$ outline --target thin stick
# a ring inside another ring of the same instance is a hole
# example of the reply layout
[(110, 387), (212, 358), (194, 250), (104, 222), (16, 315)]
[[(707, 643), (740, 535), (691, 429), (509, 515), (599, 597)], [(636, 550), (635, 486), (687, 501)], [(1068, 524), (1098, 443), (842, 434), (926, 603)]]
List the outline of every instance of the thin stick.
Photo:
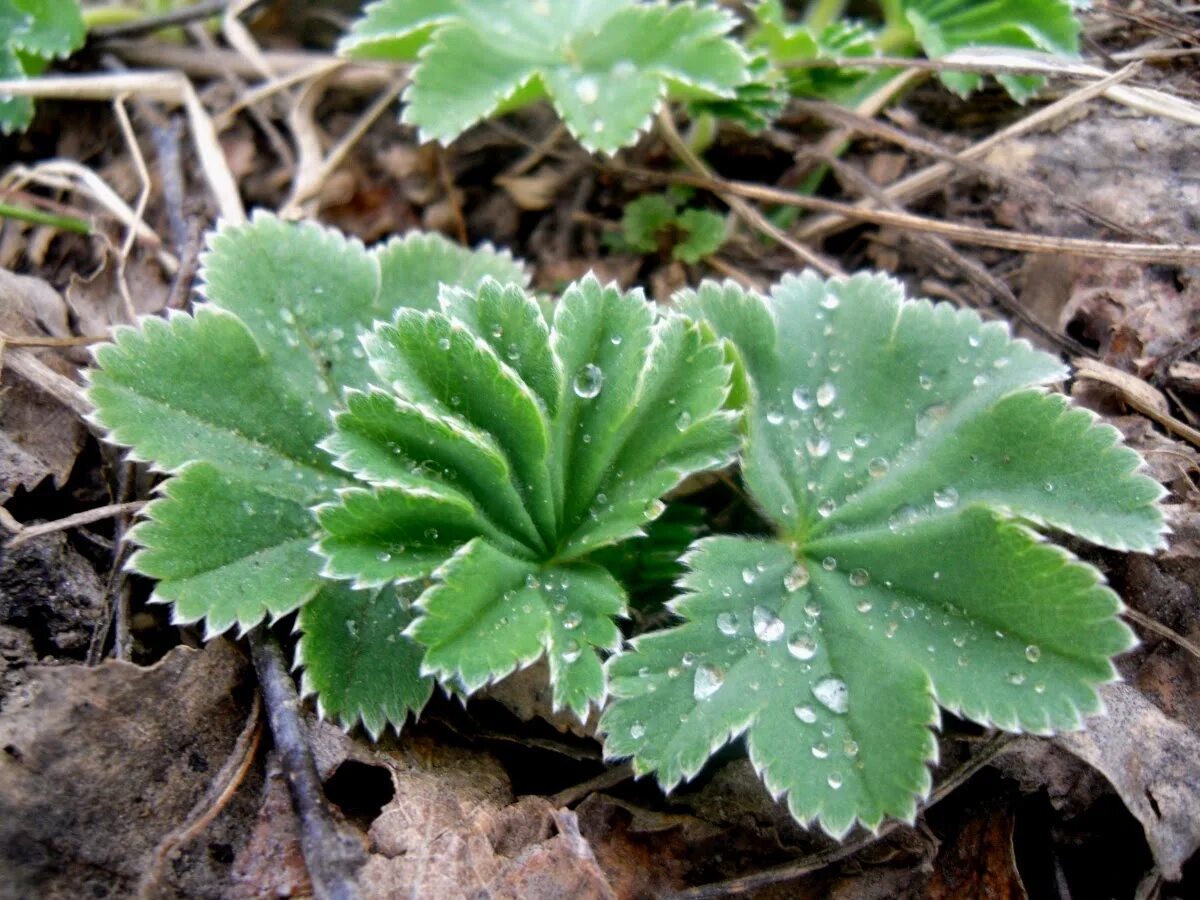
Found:
[(272, 634), (260, 626), (250, 633), (249, 639), (253, 661), (280, 761), (286, 776), (296, 814), (300, 821), (302, 853), (318, 900), (352, 900), (359, 896), (354, 876), (366, 860), (361, 845), (339, 831), (324, 801), (321, 783), (300, 723), (297, 692), (278, 643)]
[(133, 501), (125, 503), (113, 504), (88, 510), (55, 520), (22, 527), (19, 533), (8, 542), (8, 547), (12, 548), (43, 535), (59, 531), (66, 530), (139, 510), (145, 505), (145, 501)]
[(609, 768), (595, 777), (584, 782), (567, 788), (547, 798), (549, 803), (556, 808), (567, 807), (585, 798), (596, 791), (607, 789), (622, 783), (635, 776), (630, 763), (623, 764)]
[(790, 250), (808, 265), (828, 276), (845, 275), (844, 271), (834, 263), (825, 259), (808, 248), (798, 243), (767, 219), (761, 212), (732, 192), (721, 190), (719, 185), (726, 182), (716, 180), (712, 171), (686, 144), (679, 135), (669, 110), (665, 105), (659, 110), (658, 119), (664, 139), (684, 164), (697, 173), (697, 177), (706, 184), (719, 186), (713, 190), (737, 215), (753, 228), (765, 234)]
[(1146, 615), (1136, 610), (1127, 607), (1121, 612), (1125, 617), (1145, 628), (1163, 637), (1179, 646), (1195, 657), (1200, 659), (1200, 646), (1187, 639), (1169, 627)]
[[(1139, 69), (1138, 64), (1132, 64), (1103, 80), (1087, 86), (1039, 110), (955, 155), (955, 160), (961, 163), (982, 158), (1000, 144), (1033, 131), (1103, 94), (1104, 90), (1131, 78)], [(945, 184), (954, 172), (954, 164), (947, 162), (939, 162), (912, 174), (886, 188), (884, 192), (889, 199), (900, 202), (910, 201)], [(851, 224), (853, 220), (841, 215), (819, 216), (801, 226), (796, 233), (801, 240), (814, 240), (827, 236)], [(858, 206), (871, 207), (871, 201), (862, 201)]]
[(122, 133), (131, 155), (140, 184), (139, 192), (134, 211), (135, 224), (128, 229), (117, 260), (117, 281), (129, 324), (136, 322), (137, 314), (129, 288), (126, 273), (126, 265), (134, 244), (139, 226), (144, 226), (144, 216), (151, 190), (150, 175), (124, 104), (124, 96), (118, 96), (113, 103), (114, 111)]
[[(846, 858), (875, 843), (900, 826), (900, 822), (893, 820), (884, 824), (876, 833), (866, 833), (857, 839), (810, 855), (789, 863), (747, 876), (687, 889), (674, 895), (675, 900), (707, 900), (741, 894), (792, 880), (819, 870)], [(1015, 739), (1015, 735), (1000, 733), (988, 740), (981, 749), (950, 775), (934, 790), (925, 806), (925, 810), (931, 808), (968, 780), (997, 756)]]
[(186, 844), (203, 832), (228, 804), (245, 778), (256, 756), (262, 738), (260, 694), (254, 693), (250, 714), (230, 753), (206, 792), (195, 804), (182, 824), (163, 838), (154, 850), (150, 864), (139, 880), (137, 896), (143, 900), (161, 896), (160, 881), (169, 857), (176, 849)]
[(227, 0), (205, 0), (186, 7), (146, 16), (141, 16), (135, 21), (106, 25), (102, 25), (91, 28), (88, 35), (90, 41), (102, 42), (116, 38), (134, 37), (152, 33), (163, 29), (187, 24), (220, 15), (227, 5)]
[(741, 197), (817, 211), (834, 212), (851, 219), (943, 235), (955, 242), (1030, 252), (1057, 252), (1092, 258), (1119, 259), (1137, 263), (1187, 266), (1200, 264), (1200, 245), (1131, 243), (1045, 236), (956, 224), (913, 214), (861, 207), (851, 204), (804, 195), (752, 183), (680, 174), (666, 174), (638, 168), (627, 168), (629, 173), (652, 180), (685, 183), (720, 195), (731, 194)]
[(74, 347), (107, 342), (111, 340), (110, 335), (97, 335), (62, 337), (10, 335), (0, 331), (0, 344), (16, 347), (26, 346), (37, 347)]
[(78, 414), (81, 418), (91, 414), (91, 406), (84, 397), (80, 386), (47, 366), (28, 350), (16, 348), (6, 352), (3, 358), (4, 365), (30, 383)]

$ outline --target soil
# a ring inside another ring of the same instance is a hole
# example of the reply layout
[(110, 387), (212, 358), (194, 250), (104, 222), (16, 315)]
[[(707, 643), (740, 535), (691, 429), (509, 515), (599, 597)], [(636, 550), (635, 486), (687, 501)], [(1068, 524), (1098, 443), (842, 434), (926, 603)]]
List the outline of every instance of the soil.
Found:
[[(1105, 689), (1109, 714), (1080, 734), (995, 743), (994, 734), (946, 715), (934, 783), (943, 786), (911, 825), (891, 823), (876, 836), (855, 830), (842, 845), (798, 824), (762, 787), (739, 744), (723, 749), (696, 779), (670, 795), (604, 760), (590, 724), (553, 715), (536, 666), (466, 704), (437, 695), (419, 721), (376, 742), (321, 722), (311, 701), (302, 706), (298, 741), (314, 756), (323, 813), (351, 863), (350, 891), (364, 897), (694, 897), (1175, 898), (1200, 895), (1200, 381), (1200, 267), (1108, 257), (950, 242), (923, 229), (921, 221), (1111, 242), (1200, 244), (1200, 144), (1193, 124), (1096, 97), (951, 169), (922, 192), (895, 197), (892, 208), (921, 217), (905, 227), (845, 219), (812, 237), (815, 215), (789, 220), (765, 202), (757, 207), (844, 271), (888, 270), (916, 294), (978, 309), (1044, 349), (1097, 367), (1065, 386), (1075, 400), (1117, 426), (1169, 492), (1170, 548), (1152, 557), (1063, 542), (1100, 569), (1127, 604), (1142, 644), (1117, 660), (1122, 681)], [(152, 584), (126, 570), (129, 528), (161, 477), (103, 442), (54, 379), (83, 383), (89, 338), (103, 339), (113, 326), (195, 303), (197, 259), (219, 211), (181, 110), (132, 91), (125, 100), (139, 151), (135, 156), (109, 103), (45, 100), (30, 131), (0, 140), (0, 199), (84, 217), (95, 224), (90, 235), (0, 218), (0, 750), (0, 897), (301, 897), (314, 895), (308, 814), (298, 816), (289, 788), (296, 774), (260, 695), (246, 639), (233, 633), (210, 640), (149, 601)], [(685, 170), (657, 131), (611, 160), (589, 156), (564, 133), (549, 107), (535, 106), (474, 128), (448, 147), (419, 143), (388, 107), (293, 210), (371, 242), (418, 227), (465, 243), (503, 246), (528, 262), (537, 290), (552, 292), (589, 270), (660, 299), (707, 276), (764, 286), (804, 264), (701, 189), (688, 202), (729, 216), (729, 238), (717, 253), (692, 266), (672, 259), (669, 234), (656, 254), (624, 253), (614, 241), (625, 204), (645, 192)], [(96, 40), (61, 66), (80, 75), (169, 64), (190, 78), (216, 124), (220, 148), (247, 207), (284, 208), (311, 161), (297, 147), (330, 147), (349, 132), (388, 79), (360, 73), (288, 86), (247, 108), (229, 109), (263, 78), (217, 29), (198, 27)], [(962, 101), (931, 80), (917, 84), (854, 134), (817, 193), (852, 204), (952, 155), (1074, 93), (1080, 85), (1057, 79), (1024, 109), (995, 89)], [(1200, 104), (1195, 54), (1200, 15), (1187, 3), (1130, 0), (1104, 4), (1084, 17), (1088, 60), (1113, 71), (1128, 58), (1144, 61), (1131, 83)], [(758, 135), (723, 124), (705, 158), (719, 178), (792, 189), (813, 169), (812, 149), (835, 127), (804, 106)], [(325, 57), (356, 3), (277, 1), (246, 15), (252, 39), (275, 60), (298, 49)], [(126, 226), (85, 181), (24, 179), (19, 172), (50, 158), (77, 163), (134, 209), (145, 187), (147, 235), (126, 244)], [(696, 482), (690, 501), (716, 509), (722, 481)], [(293, 620), (285, 619), (271, 633), (291, 653)], [(114, 504), (113, 514), (38, 527)], [(650, 603), (637, 623), (662, 614)]]

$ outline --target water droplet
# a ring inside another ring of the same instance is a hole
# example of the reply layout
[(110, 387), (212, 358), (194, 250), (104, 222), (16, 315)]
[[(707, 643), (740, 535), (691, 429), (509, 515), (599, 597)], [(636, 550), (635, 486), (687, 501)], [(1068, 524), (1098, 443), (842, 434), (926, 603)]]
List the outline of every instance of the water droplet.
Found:
[(820, 304), (823, 308), (831, 310), (837, 308), (840, 303), (839, 297), (830, 293), (828, 293), (821, 299)]
[(1036, 645), (1032, 644), (1025, 648), (1025, 656), (1028, 661), (1032, 663), (1035, 663), (1039, 661), (1041, 654), (1040, 648)]
[(917, 435), (921, 437), (927, 436), (933, 432), (947, 416), (950, 408), (942, 403), (925, 408), (917, 417), (915, 426)]
[(818, 505), (818, 513), (822, 518), (826, 518), (831, 515), (832, 515), (836, 508), (836, 502), (831, 498), (827, 498)]
[(870, 574), (866, 569), (860, 568), (856, 568), (849, 573), (849, 580), (850, 584), (856, 587), (863, 587), (870, 583)]
[(834, 571), (837, 567), (837, 561), (835, 557), (829, 556), (822, 559), (822, 568), (827, 571)]
[(433, 528), (426, 528), (423, 533), (424, 538), (429, 541), (436, 541), (439, 537), (439, 533), (437, 529)]
[(290, 325), (295, 323), (295, 316), (292, 310), (286, 307), (280, 307), (279, 314), (280, 318), (284, 323)]
[(760, 605), (753, 608), (752, 614), (753, 630), (757, 638), (768, 643), (779, 640), (783, 635), (786, 628), (785, 624), (772, 610)]
[(893, 512), (888, 521), (889, 529), (894, 533), (901, 531), (905, 527), (914, 523), (920, 516), (919, 510), (910, 505), (904, 505)]
[(812, 636), (804, 632), (796, 632), (789, 639), (787, 645), (789, 653), (795, 658), (801, 660), (811, 660), (816, 654), (819, 645)]
[(443, 337), (438, 339), (437, 345), (442, 351), (449, 350), (451, 343), (449, 337)]
[(630, 737), (634, 740), (641, 740), (645, 734), (645, 726), (640, 722), (633, 722), (629, 730)]
[(582, 622), (582, 615), (577, 611), (572, 611), (565, 616), (562, 622), (564, 630), (573, 630), (579, 627)]
[(801, 411), (806, 411), (811, 409), (813, 402), (811, 393), (807, 388), (798, 386), (794, 390), (792, 394), (792, 400), (797, 409)]
[(392, 559), (392, 555), (390, 552), (382, 551), (377, 554), (376, 559), (381, 563), (389, 563)]
[(602, 492), (597, 493), (595, 500), (598, 506), (603, 506), (608, 503), (608, 498), (606, 494)]
[(575, 92), (579, 100), (583, 103), (589, 105), (593, 104), (599, 99), (599, 85), (596, 79), (590, 76), (586, 76), (578, 80), (575, 86)]
[(565, 646), (561, 655), (561, 659), (568, 664), (576, 662), (582, 656), (582, 649), (580, 644), (574, 640), (570, 640)]
[(821, 614), (821, 608), (815, 599), (811, 599), (804, 605), (804, 611), (807, 616), (813, 619), (818, 618)]
[(1036, 683), (1034, 686), (1034, 692), (1040, 695), (1045, 693), (1046, 687), (1045, 683)]
[(834, 790), (837, 790), (841, 788), (843, 784), (843, 778), (838, 772), (832, 772), (827, 777), (827, 782), (830, 788)]
[(615, 78), (626, 79), (631, 77), (636, 74), (637, 68), (635, 64), (629, 60), (620, 60), (612, 66), (612, 73)]
[(677, 667), (672, 666), (668, 668), (666, 674), (669, 679), (674, 679), (678, 678), (682, 671)]
[(807, 439), (805, 445), (808, 452), (813, 458), (817, 459), (825, 457), (828, 453), (830, 449), (830, 441), (824, 436)]
[(805, 704), (801, 704), (794, 707), (794, 713), (799, 720), (806, 724), (813, 724), (817, 719), (817, 715), (811, 706)]
[(348, 619), (345, 623), (345, 628), (349, 637), (356, 640), (358, 636), (358, 622), (352, 619)]
[(969, 666), (969, 658), (964, 655), (960, 655), (957, 659), (957, 665), (964, 668)]
[(835, 386), (831, 382), (827, 381), (819, 386), (816, 393), (816, 400), (818, 407), (825, 408), (832, 404), (836, 398), (837, 394)]
[(1010, 672), (1007, 676), (1008, 683), (1015, 686), (1019, 686), (1025, 683), (1026, 678), (1024, 674), (1019, 672)]
[(972, 335), (968, 337), (968, 343), (970, 347), (974, 348), (978, 348), (981, 344), (981, 340), (977, 335)]
[(810, 580), (810, 574), (807, 568), (803, 564), (798, 564), (784, 577), (784, 587), (790, 594), (806, 586)]
[(814, 757), (818, 759), (824, 759), (828, 757), (829, 753), (827, 745), (823, 743), (819, 743), (812, 745), (811, 752)]
[(860, 448), (864, 448), (868, 446), (870, 442), (870, 437), (866, 432), (857, 433), (853, 439), (856, 446)]
[(618, 334), (615, 334), (610, 337), (610, 343), (614, 346), (620, 346), (623, 340), (622, 336)]
[(875, 457), (870, 460), (867, 466), (868, 474), (874, 478), (879, 478), (885, 476), (889, 469), (889, 464), (887, 460), (881, 457)]
[(936, 506), (943, 509), (948, 509), (952, 508), (958, 503), (959, 495), (956, 489), (951, 486), (947, 486), (934, 491), (933, 498)]
[(724, 675), (721, 670), (709, 664), (705, 664), (696, 669), (693, 684), (693, 695), (696, 700), (701, 701), (709, 698), (719, 690), (724, 681)]
[(923, 390), (930, 390), (933, 385), (933, 379), (928, 375), (924, 373), (920, 374), (918, 379), (919, 385)]
[(1006, 367), (1010, 362), (1009, 358), (1005, 357), (999, 357), (992, 364), (994, 368), (998, 370)]
[(525, 587), (532, 590), (538, 590), (541, 586), (535, 574), (531, 573), (525, 577)]
[(584, 399), (592, 399), (599, 395), (603, 384), (604, 376), (602, 370), (592, 363), (588, 363), (577, 373), (573, 381), (573, 390), (576, 395)]
[(864, 598), (857, 601), (856, 608), (859, 613), (864, 614), (870, 612), (873, 607), (872, 601)]
[(747, 585), (751, 585), (755, 582), (757, 575), (756, 570), (750, 567), (742, 568), (741, 575), (742, 581)]
[(846, 740), (843, 745), (843, 751), (846, 756), (850, 758), (853, 758), (857, 756), (859, 751), (859, 745), (853, 740)]
[(768, 412), (766, 417), (769, 424), (776, 426), (780, 425), (784, 420), (783, 414), (777, 410), (772, 410)]
[(986, 386), (989, 382), (987, 375), (980, 373), (973, 378), (972, 383), (974, 387), (979, 388)]
[(677, 418), (675, 424), (678, 431), (683, 432), (692, 424), (692, 415), (684, 409)]
[(690, 651), (686, 651), (681, 658), (681, 663), (684, 668), (690, 668), (695, 665), (696, 659), (696, 654)]
[(717, 628), (723, 635), (732, 636), (737, 634), (740, 626), (739, 618), (736, 613), (730, 612), (719, 613), (716, 619)]
[(906, 620), (912, 620), (915, 616), (915, 609), (910, 606), (903, 606), (900, 611), (901, 617)]
[(827, 676), (811, 688), (812, 692), (815, 698), (831, 711), (837, 714), (845, 714), (848, 709), (848, 688), (844, 681), (836, 676)]
[(853, 448), (846, 447), (838, 450), (836, 454), (840, 462), (849, 463), (854, 458), (854, 452)]
[(1054, 484), (1050, 482), (1043, 483), (1043, 490), (1048, 493), (1052, 493), (1055, 488)]

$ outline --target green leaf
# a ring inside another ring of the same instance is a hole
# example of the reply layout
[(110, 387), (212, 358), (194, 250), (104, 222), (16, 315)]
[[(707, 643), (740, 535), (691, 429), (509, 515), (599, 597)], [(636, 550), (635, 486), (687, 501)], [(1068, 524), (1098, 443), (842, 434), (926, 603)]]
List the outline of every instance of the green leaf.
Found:
[(419, 674), (422, 650), (403, 633), (412, 617), (409, 606), (419, 590), (414, 586), (358, 591), (337, 583), (323, 582), (320, 591), (300, 610), (298, 627), (302, 633), (297, 650), (296, 664), (303, 667), (302, 694), (316, 694), (319, 715), (336, 719), (348, 730), (360, 721), (374, 740), (379, 738), (389, 723), (399, 729), (409, 715), (419, 714), (432, 693), (433, 681)]
[(686, 209), (679, 215), (677, 221), (680, 227), (687, 235), (686, 239), (677, 244), (672, 253), (673, 257), (688, 263), (695, 264), (717, 252), (726, 240), (726, 223), (723, 217), (709, 210), (695, 209)]
[(470, 692), (538, 659), (544, 653), (548, 656), (555, 708), (567, 708), (585, 719), (590, 702), (605, 697), (604, 675), (595, 650), (616, 651), (621, 635), (611, 619), (625, 610), (624, 592), (608, 573), (597, 566), (581, 563), (542, 567), (507, 555), (478, 539), (466, 544), (436, 573), (437, 583), (416, 601), (423, 614), (408, 632), (427, 649), (422, 669), (445, 681), (457, 682)]
[(1139, 456), (1119, 444), (1115, 430), (1035, 386), (1063, 376), (1060, 363), (967, 310), (905, 300), (896, 282), (868, 275), (826, 282), (807, 275), (787, 278), (766, 298), (712, 283), (676, 299), (682, 308), (704, 318), (736, 347), (751, 388), (742, 474), (753, 499), (777, 530), (777, 540), (713, 539), (699, 542), (688, 557), (679, 627), (637, 639), (634, 653), (615, 658), (608, 667), (616, 702), (602, 720), (610, 756), (632, 755), (639, 772), (656, 770), (667, 787), (695, 774), (716, 747), (745, 732), (753, 763), (774, 795), (787, 794), (792, 813), (840, 836), (857, 821), (873, 829), (888, 815), (912, 819), (916, 798), (928, 792), (935, 703), (987, 726), (1041, 732), (1077, 727), (1100, 707), (1095, 687), (1116, 675), (1109, 658), (1132, 645), (1131, 632), (1114, 616), (1121, 604), (1095, 570), (1039, 538), (1025, 523), (1040, 522), (1119, 549), (1151, 550), (1162, 545), (1161, 487), (1139, 472)]
[(500, 111), (548, 96), (573, 134), (589, 149), (611, 153), (629, 144), (645, 129), (667, 95), (700, 99), (731, 98), (748, 77), (746, 54), (727, 34), (737, 22), (725, 11), (692, 3), (654, 4), (623, 0), (550, 0), (480, 3), (473, 0), (388, 0), (372, 5), (339, 46), (340, 53), (357, 58), (409, 59), (420, 51), (405, 98), (404, 120), (420, 127), (422, 139), (452, 140), (473, 124)]
[[(771, 61), (777, 65), (800, 61), (872, 56), (877, 54), (878, 33), (859, 22), (837, 21), (818, 29), (806, 24), (790, 24), (786, 20), (782, 5), (778, 0), (767, 0), (754, 7), (756, 26), (749, 39), (751, 46), (762, 49)], [(846, 101), (861, 84), (872, 76), (871, 70), (846, 66), (837, 68), (795, 68), (785, 70), (788, 90), (795, 96), (822, 97)]]
[(434, 583), (419, 597), (411, 634), (428, 648), (423, 666), (445, 684), (471, 691), (547, 654), (555, 703), (585, 717), (589, 703), (602, 703), (607, 692), (598, 653), (614, 650), (619, 638), (611, 617), (625, 613), (625, 594), (610, 574), (587, 558), (594, 551), (640, 534), (664, 509), (658, 498), (692, 472), (727, 464), (738, 447), (734, 413), (724, 410), (730, 373), (725, 347), (703, 328), (674, 315), (659, 316), (639, 293), (624, 293), (589, 276), (564, 294), (548, 327), (538, 302), (519, 288), (485, 280), (476, 291), (443, 290), (441, 312), (402, 310), (393, 324), (380, 324), (366, 345), (378, 378), (392, 390), (349, 395), (347, 411), (335, 418), (336, 432), (323, 445), (370, 488), (347, 491), (320, 512), (327, 574), (365, 585), (432, 578)]
[[(928, 56), (935, 59), (965, 47), (1010, 47), (1037, 50), (1069, 57), (1078, 56), (1080, 26), (1071, 4), (1064, 0), (904, 0), (904, 12), (917, 41)], [(997, 77), (1014, 99), (1023, 102), (1041, 87), (1044, 79), (1034, 76), (1001, 75)], [(939, 79), (958, 94), (965, 97), (982, 85), (982, 76), (975, 73), (940, 73)]]
[[(0, 79), (18, 79), (38, 74), (50, 60), (66, 56), (84, 44), (85, 30), (81, 11), (77, 0), (0, 0)], [(0, 100), (0, 133), (8, 134), (25, 129), (32, 120), (34, 105), (29, 97), (9, 97)]]
[(261, 488), (251, 481), (229, 477), (222, 468), (199, 462), (190, 464), (163, 485), (162, 496), (147, 507), (144, 520), (134, 527), (130, 537), (140, 546), (130, 564), (137, 572), (158, 580), (153, 599), (174, 604), (174, 620), (183, 624), (204, 620), (207, 635), (214, 636), (236, 625), (244, 630), (266, 617), (277, 618), (305, 604), (319, 589), (319, 560), (310, 551), (317, 524), (304, 504)]
[(641, 253), (651, 253), (657, 251), (659, 244), (659, 234), (676, 219), (676, 204), (662, 194), (648, 194), (639, 197), (628, 203), (623, 210), (621, 224), (622, 231), (625, 241), (631, 249)]

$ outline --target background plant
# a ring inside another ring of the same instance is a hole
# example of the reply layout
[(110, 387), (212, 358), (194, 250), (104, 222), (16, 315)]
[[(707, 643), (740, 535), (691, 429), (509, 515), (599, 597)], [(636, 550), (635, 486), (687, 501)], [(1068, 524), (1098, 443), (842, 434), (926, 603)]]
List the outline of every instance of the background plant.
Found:
[(403, 121), (418, 126), (422, 140), (451, 141), (470, 126), (486, 118), (545, 98), (551, 100), (570, 132), (589, 150), (611, 153), (633, 142), (646, 129), (665, 98), (704, 100), (735, 97), (737, 88), (749, 80), (748, 57), (739, 43), (726, 35), (738, 23), (727, 11), (693, 3), (648, 3), (635, 0), (507, 0), (488, 4), (461, 0), (380, 0), (369, 5), (340, 44), (341, 54), (358, 59), (413, 60), (412, 81), (404, 96)]
[(1116, 675), (1109, 658), (1132, 645), (1132, 634), (1115, 616), (1121, 605), (1096, 570), (1038, 536), (1031, 526), (1055, 528), (1116, 549), (1150, 550), (1162, 546), (1161, 486), (1137, 471), (1141, 458), (1119, 444), (1117, 431), (1036, 386), (1063, 377), (1061, 363), (968, 311), (904, 299), (898, 286), (887, 278), (863, 276), (827, 282), (809, 275), (787, 278), (766, 298), (711, 282), (677, 300), (735, 344), (748, 381), (749, 401), (742, 466), (746, 489), (775, 530), (774, 539), (717, 536), (693, 545), (674, 610), (686, 620), (679, 626), (639, 637), (608, 665), (615, 702), (601, 719), (609, 756), (632, 756), (636, 772), (654, 772), (668, 790), (698, 772), (715, 749), (745, 732), (751, 761), (773, 795), (785, 795), (793, 815), (841, 837), (857, 821), (873, 829), (888, 815), (910, 820), (929, 787), (939, 706), (986, 726), (1039, 733), (1076, 728), (1100, 707), (1095, 688)]
[[(0, 79), (23, 78), (40, 74), (52, 60), (66, 57), (83, 44), (86, 32), (78, 0), (0, 0)], [(34, 106), (31, 98), (8, 96), (0, 99), (0, 132), (7, 133), (23, 130), (32, 120)]]
[(442, 284), (474, 286), (485, 274), (523, 285), (526, 273), (509, 257), (486, 248), (472, 253), (434, 235), (410, 235), (370, 249), (315, 225), (292, 225), (260, 212), (249, 225), (224, 227), (211, 236), (201, 273), (206, 300), (192, 315), (176, 314), (117, 331), (113, 344), (98, 349), (89, 392), (97, 423), (135, 459), (145, 460), (171, 475), (130, 536), (141, 548), (130, 562), (135, 570), (156, 580), (153, 600), (172, 603), (175, 622), (203, 622), (209, 636), (237, 627), (240, 631), (299, 609), (299, 660), (305, 664), (304, 689), (317, 692), (320, 710), (350, 726), (359, 719), (374, 736), (424, 706), (432, 685), (418, 674), (419, 652), (401, 633), (410, 620), (406, 605), (413, 592), (385, 586), (359, 591), (320, 577), (320, 560), (310, 551), (318, 528), (309, 508), (353, 483), (318, 447), (345, 385), (365, 388), (372, 377), (360, 339), (376, 320), (390, 318), (396, 308), (434, 308)]
[(674, 259), (694, 264), (717, 252), (726, 240), (726, 225), (724, 217), (707, 209), (685, 206), (687, 197), (673, 196), (669, 194), (647, 194), (633, 200), (625, 206), (621, 221), (621, 233), (612, 241), (617, 248), (645, 254), (665, 251)]

